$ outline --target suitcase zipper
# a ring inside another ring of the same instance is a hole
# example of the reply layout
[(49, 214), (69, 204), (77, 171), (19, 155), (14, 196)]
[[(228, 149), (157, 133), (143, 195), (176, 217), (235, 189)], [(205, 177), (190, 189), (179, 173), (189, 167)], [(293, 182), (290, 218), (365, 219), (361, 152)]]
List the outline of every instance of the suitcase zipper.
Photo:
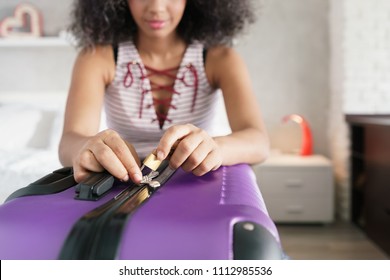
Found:
[(59, 259), (88, 259), (89, 252), (98, 230), (103, 222), (125, 200), (127, 196), (131, 196), (134, 192), (133, 186), (130, 186), (123, 191), (118, 195), (104, 204), (98, 207), (86, 214), (76, 222), (64, 243), (60, 252)]
[(90, 259), (113, 259), (117, 258), (118, 251), (124, 228), (130, 217), (139, 207), (143, 203), (152, 195), (159, 186), (164, 184), (173, 174), (176, 171), (167, 166), (157, 178), (150, 178), (140, 190), (132, 196), (127, 198), (105, 222), (103, 230), (99, 232), (99, 237), (95, 240), (93, 248), (90, 255)]
[(61, 249), (59, 259), (115, 259), (123, 229), (129, 215), (135, 211), (143, 202), (147, 200), (160, 185), (164, 184), (175, 171), (169, 167), (165, 160), (158, 170), (163, 170), (161, 174), (152, 172), (143, 177), (143, 182), (139, 185), (133, 184), (124, 190), (112, 199), (83, 216), (73, 227)]
[(124, 225), (124, 221), (126, 221), (126, 213), (123, 209), (130, 209), (129, 213), (134, 211), (145, 201), (149, 198), (151, 194), (148, 187), (144, 186), (136, 191), (136, 193), (128, 197), (121, 203), (101, 225), (101, 226), (94, 236), (94, 240), (91, 244), (90, 249), (88, 253), (87, 259), (115, 259), (117, 248), (119, 244), (120, 237), (123, 230)]

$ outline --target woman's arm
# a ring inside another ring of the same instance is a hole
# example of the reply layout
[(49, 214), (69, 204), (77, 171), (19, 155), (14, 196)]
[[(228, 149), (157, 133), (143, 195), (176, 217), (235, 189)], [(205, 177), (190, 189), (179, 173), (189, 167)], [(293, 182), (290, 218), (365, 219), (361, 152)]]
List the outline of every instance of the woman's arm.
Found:
[(261, 162), (267, 158), (269, 151), (269, 139), (261, 114), (260, 109), (252, 88), (252, 83), (246, 66), (242, 59), (234, 49), (221, 46), (209, 49), (206, 64), (206, 73), (211, 84), (222, 89), (228, 118), (232, 133), (229, 135), (215, 138), (215, 140), (222, 151), (223, 157), (223, 165), (230, 165), (240, 163), (247, 163), (252, 164)]
[(106, 86), (112, 81), (115, 73), (115, 64), (111, 47), (105, 47), (99, 46), (92, 50), (83, 50), (77, 58), (74, 66), (71, 85), (66, 106), (64, 127), (59, 149), (59, 157), (62, 164), (66, 166), (73, 166), (76, 181), (80, 181), (87, 177), (90, 172), (99, 172), (105, 169), (118, 178), (126, 181), (130, 178), (138, 182), (140, 174), (138, 165), (139, 161), (134, 150), (131, 145), (122, 140), (115, 131), (109, 130), (98, 133), (99, 126), (105, 91)]

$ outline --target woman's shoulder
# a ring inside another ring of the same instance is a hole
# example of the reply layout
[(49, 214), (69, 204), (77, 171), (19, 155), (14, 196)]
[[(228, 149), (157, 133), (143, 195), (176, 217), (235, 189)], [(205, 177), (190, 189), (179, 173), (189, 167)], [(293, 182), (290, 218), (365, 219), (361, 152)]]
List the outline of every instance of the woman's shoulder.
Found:
[(232, 47), (231, 47), (224, 45), (217, 45), (211, 47), (207, 49), (207, 59), (215, 65), (215, 63), (220, 64), (230, 63), (230, 61), (234, 61), (234, 60), (239, 58), (240, 57), (237, 51)]
[(238, 52), (232, 47), (224, 45), (217, 45), (207, 49), (207, 54), (205, 66), (206, 66), (206, 72), (210, 78), (210, 80), (214, 81), (214, 85), (219, 83), (215, 81), (218, 81), (222, 75), (231, 69), (235, 68), (237, 66), (242, 64), (242, 60)]
[(96, 46), (84, 48), (80, 49), (79, 54), (80, 57), (90, 58), (99, 59), (106, 59), (113, 55), (113, 46), (109, 45), (96, 45)]
[(97, 45), (92, 48), (84, 48), (79, 51), (78, 57), (76, 63), (80, 65), (84, 68), (88, 68), (94, 71), (102, 72), (107, 79), (110, 80), (113, 78), (115, 71), (115, 66), (113, 46), (109, 45)]

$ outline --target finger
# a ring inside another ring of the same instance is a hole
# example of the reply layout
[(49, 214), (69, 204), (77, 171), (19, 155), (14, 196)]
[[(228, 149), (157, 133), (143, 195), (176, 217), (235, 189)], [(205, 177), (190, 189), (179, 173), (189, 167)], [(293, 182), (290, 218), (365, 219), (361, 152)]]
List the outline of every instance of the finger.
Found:
[(199, 146), (203, 141), (204, 140), (201, 135), (197, 134), (191, 134), (181, 140), (177, 147), (171, 156), (169, 162), (171, 166), (171, 167), (176, 168), (180, 167), (192, 154)]
[(197, 128), (192, 125), (186, 124), (188, 125), (176, 125), (169, 128), (164, 134), (161, 138), (159, 143), (156, 149), (157, 159), (159, 160), (163, 160), (167, 157), (173, 147), (178, 146), (178, 144), (177, 143), (184, 137), (190, 134), (195, 128)]
[(76, 182), (79, 183), (83, 181), (87, 178), (89, 177), (89, 176), (92, 172), (86, 169), (81, 167), (82, 166), (74, 166), (73, 169), (73, 175)]
[(110, 147), (102, 143), (102, 145), (95, 146), (91, 151), (93, 153), (97, 160), (103, 167), (105, 169), (111, 174), (115, 177), (123, 181), (128, 181), (129, 177), (127, 170), (119, 159), (111, 149)]
[(133, 182), (138, 183), (142, 180), (142, 171), (140, 170), (141, 162), (139, 157), (134, 147), (130, 144), (126, 142), (125, 142), (129, 149), (135, 162), (135, 172), (131, 172), (131, 170), (127, 167), (125, 167), (129, 170), (130, 177)]
[(210, 145), (206, 142), (204, 141), (200, 143), (200, 144), (185, 161), (182, 165), (183, 170), (187, 172), (191, 172), (201, 164), (205, 159), (211, 151)]
[(92, 172), (86, 169), (79, 166), (74, 166), (73, 169), (74, 174), (73, 175), (76, 182), (79, 183), (83, 181), (87, 178), (89, 177)]
[(104, 171), (104, 169), (94, 156), (92, 152), (90, 150), (86, 150), (82, 152), (73, 165), (74, 177), (77, 183), (85, 179), (93, 172), (100, 172)]
[(139, 165), (139, 160), (138, 156), (134, 157), (132, 151), (136, 154), (135, 151), (130, 144), (127, 144), (119, 135), (113, 134), (104, 138), (103, 142), (112, 150), (115, 155), (119, 160), (126, 170), (127, 174), (122, 177), (122, 180), (127, 181), (126, 175), (128, 175), (132, 181), (138, 183), (142, 178), (142, 174)]
[(83, 169), (93, 172), (100, 172), (104, 171), (104, 169), (100, 163), (98, 161), (94, 155), (92, 151), (93, 150), (87, 149), (82, 152), (78, 158), (76, 164), (74, 165), (82, 167), (80, 168)]
[(134, 147), (134, 146), (129, 143), (125, 141), (125, 143), (130, 151), (138, 166), (142, 165), (141, 164), (140, 158), (139, 157)]
[(202, 163), (195, 168), (192, 172), (194, 175), (198, 176), (202, 176), (211, 171), (214, 170), (218, 169), (220, 166), (220, 164), (217, 159), (214, 151), (213, 151), (208, 154), (208, 155), (202, 162)]

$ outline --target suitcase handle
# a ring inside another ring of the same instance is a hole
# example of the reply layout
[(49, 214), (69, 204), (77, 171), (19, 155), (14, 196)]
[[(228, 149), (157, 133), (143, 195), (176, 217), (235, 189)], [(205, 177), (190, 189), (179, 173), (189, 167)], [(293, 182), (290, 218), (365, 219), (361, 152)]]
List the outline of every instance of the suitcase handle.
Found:
[(94, 173), (84, 181), (76, 185), (76, 194), (75, 199), (84, 200), (95, 201), (99, 199), (105, 194), (113, 187), (114, 179), (112, 175), (107, 172), (102, 172), (98, 173)]
[(75, 185), (76, 183), (73, 176), (73, 169), (70, 167), (63, 167), (65, 168), (58, 169), (47, 175), (30, 184), (26, 187), (17, 190), (10, 195), (5, 201), (6, 202), (15, 198), (26, 196), (37, 195), (44, 195), (57, 193), (65, 190)]

